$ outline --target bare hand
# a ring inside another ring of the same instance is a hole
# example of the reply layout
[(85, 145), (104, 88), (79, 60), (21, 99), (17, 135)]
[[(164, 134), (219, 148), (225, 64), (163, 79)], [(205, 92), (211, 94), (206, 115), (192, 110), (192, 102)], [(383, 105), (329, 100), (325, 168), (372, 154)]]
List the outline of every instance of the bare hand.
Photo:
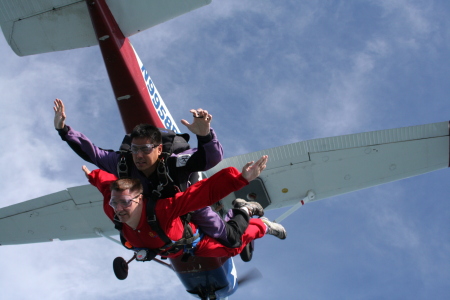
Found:
[(63, 102), (59, 99), (56, 99), (54, 102), (54, 107), (53, 107), (55, 114), (54, 121), (54, 125), (56, 129), (63, 129), (65, 125), (65, 122), (66, 116)]
[(192, 109), (191, 108), (190, 112), (193, 113), (194, 119), (192, 124), (185, 120), (181, 120), (181, 123), (184, 125), (193, 133), (200, 136), (205, 136), (209, 134), (210, 132), (210, 124), (212, 119), (212, 115), (210, 115), (207, 111), (200, 108), (196, 110)]
[(90, 179), (89, 178), (89, 175), (91, 172), (84, 164), (82, 167), (83, 172), (84, 171), (86, 178)]
[(268, 160), (268, 156), (264, 154), (259, 160), (254, 163), (253, 161), (249, 162), (245, 165), (244, 166), (242, 170), (242, 175), (246, 180), (250, 182), (251, 181), (258, 177), (262, 171), (266, 168), (266, 164)]

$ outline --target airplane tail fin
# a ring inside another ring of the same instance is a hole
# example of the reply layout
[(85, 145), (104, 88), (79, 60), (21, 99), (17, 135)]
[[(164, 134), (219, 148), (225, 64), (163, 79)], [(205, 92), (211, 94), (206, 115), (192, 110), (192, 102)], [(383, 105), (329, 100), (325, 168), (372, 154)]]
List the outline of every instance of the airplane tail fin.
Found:
[(179, 130), (148, 73), (130, 42), (128, 38), (124, 36), (119, 26), (104, 0), (97, 0), (94, 4), (87, 2), (92, 24), (96, 34), (104, 61), (124, 125), (126, 133), (130, 133), (135, 126), (142, 123), (150, 124), (160, 128), (164, 127), (179, 133)]

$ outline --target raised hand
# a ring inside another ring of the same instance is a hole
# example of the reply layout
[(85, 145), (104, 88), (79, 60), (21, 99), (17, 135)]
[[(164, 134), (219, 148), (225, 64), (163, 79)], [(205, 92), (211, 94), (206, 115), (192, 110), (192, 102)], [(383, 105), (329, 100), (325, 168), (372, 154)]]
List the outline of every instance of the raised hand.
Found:
[(191, 124), (187, 121), (183, 119), (180, 122), (184, 125), (193, 133), (200, 136), (205, 136), (209, 134), (210, 132), (210, 124), (212, 120), (212, 115), (210, 115), (207, 111), (200, 108), (196, 110), (192, 109), (191, 108), (190, 112), (193, 113), (194, 119), (192, 124)]
[(64, 105), (62, 101), (63, 100), (57, 99), (54, 102), (54, 106), (53, 108), (55, 113), (54, 120), (54, 125), (56, 129), (60, 129), (64, 128), (65, 124), (65, 121), (66, 117)]
[(255, 161), (249, 162), (245, 165), (244, 166), (242, 170), (242, 176), (249, 182), (253, 180), (260, 175), (261, 172), (266, 168), (266, 164), (268, 160), (268, 156), (267, 155), (263, 155), (258, 161), (254, 162)]

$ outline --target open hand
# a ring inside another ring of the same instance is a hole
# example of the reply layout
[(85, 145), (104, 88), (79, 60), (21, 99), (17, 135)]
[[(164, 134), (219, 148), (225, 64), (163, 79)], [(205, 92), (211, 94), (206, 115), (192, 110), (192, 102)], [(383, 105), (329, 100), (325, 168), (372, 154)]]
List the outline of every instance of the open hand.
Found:
[(267, 155), (263, 155), (258, 161), (254, 162), (255, 161), (249, 162), (245, 165), (244, 166), (242, 170), (242, 176), (249, 182), (253, 180), (260, 175), (261, 172), (266, 168), (266, 164), (268, 160), (268, 156)]
[(210, 124), (212, 119), (212, 115), (210, 115), (207, 111), (200, 108), (196, 110), (192, 109), (191, 108), (190, 112), (193, 113), (194, 119), (192, 124), (191, 124), (187, 121), (183, 119), (180, 122), (184, 125), (193, 133), (200, 136), (205, 136), (209, 134), (210, 132)]
[(56, 129), (60, 129), (64, 128), (65, 124), (65, 121), (66, 117), (64, 105), (62, 101), (63, 100), (57, 99), (54, 102), (54, 107), (53, 107), (55, 114), (54, 121), (54, 125)]

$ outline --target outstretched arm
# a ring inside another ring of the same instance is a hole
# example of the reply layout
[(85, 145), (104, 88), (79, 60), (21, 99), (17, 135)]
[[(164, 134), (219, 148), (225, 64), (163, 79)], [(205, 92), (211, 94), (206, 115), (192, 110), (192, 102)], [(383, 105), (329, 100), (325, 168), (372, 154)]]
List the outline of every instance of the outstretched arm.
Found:
[(242, 170), (242, 173), (232, 166), (221, 170), (209, 178), (198, 182), (189, 187), (184, 193), (177, 193), (173, 198), (167, 198), (163, 200), (159, 200), (157, 205), (163, 205), (166, 209), (165, 215), (166, 214), (170, 215), (170, 218), (174, 218), (187, 213), (187, 212), (197, 210), (215, 203), (229, 194), (240, 189), (246, 185), (252, 180), (256, 178), (265, 168), (269, 156), (265, 155), (255, 162), (250, 162), (245, 165)]
[(83, 134), (74, 130), (69, 126), (65, 124), (66, 117), (64, 104), (62, 100), (56, 98), (53, 109), (55, 113), (54, 120), (54, 125), (63, 141), (66, 141), (73, 151), (86, 161), (94, 164), (101, 169), (113, 173), (117, 172), (117, 162), (119, 155), (113, 151), (104, 150), (96, 146)]
[(65, 125), (65, 121), (66, 117), (64, 105), (62, 100), (58, 99), (57, 98), (54, 102), (54, 107), (53, 107), (55, 114), (54, 121), (54, 125), (56, 129), (63, 129)]
[(99, 169), (97, 169), (90, 171), (87, 167), (83, 165), (82, 169), (89, 182), (94, 186), (102, 193), (103, 197), (103, 208), (106, 215), (113, 221), (115, 212), (109, 204), (111, 196), (110, 186), (113, 181), (117, 180), (117, 177), (112, 174), (106, 172)]
[(192, 124), (191, 124), (187, 121), (183, 119), (182, 118), (181, 123), (187, 127), (191, 132), (199, 136), (207, 136), (210, 132), (210, 124), (212, 119), (212, 115), (210, 115), (207, 111), (200, 108), (196, 110), (192, 109), (191, 108), (190, 112), (193, 113), (194, 119)]
[(268, 160), (268, 156), (264, 154), (259, 160), (254, 163), (254, 162), (255, 161), (249, 162), (245, 165), (244, 166), (242, 170), (242, 176), (249, 182), (253, 180), (259, 176), (262, 171), (266, 168), (266, 164)]
[(82, 170), (90, 183), (94, 186), (102, 193), (105, 198), (105, 201), (109, 202), (110, 196), (110, 186), (113, 181), (117, 180), (117, 177), (114, 175), (105, 171), (98, 169), (91, 171), (84, 165), (83, 164), (82, 169)]

